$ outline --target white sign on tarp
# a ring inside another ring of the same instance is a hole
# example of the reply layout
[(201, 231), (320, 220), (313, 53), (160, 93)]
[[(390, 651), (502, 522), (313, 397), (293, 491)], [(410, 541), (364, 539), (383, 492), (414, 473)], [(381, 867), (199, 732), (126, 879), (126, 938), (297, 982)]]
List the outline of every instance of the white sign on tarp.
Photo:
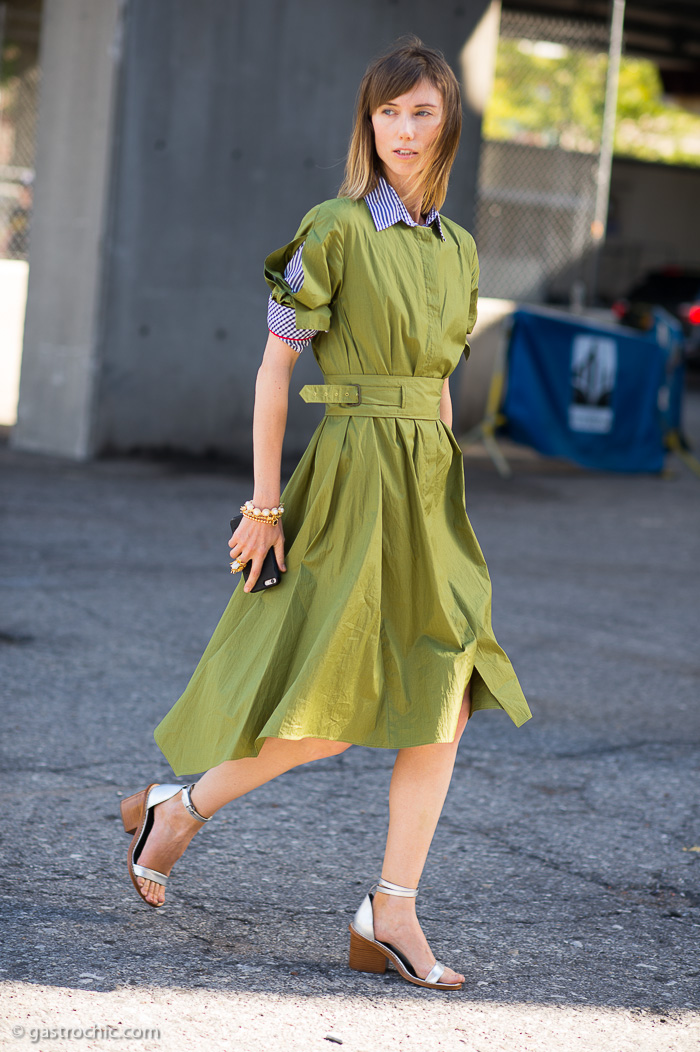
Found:
[(600, 434), (610, 432), (613, 425), (613, 414), (612, 399), (617, 373), (617, 342), (612, 338), (579, 333), (572, 342), (571, 367), (571, 382), (572, 390), (568, 416), (569, 428), (574, 431)]

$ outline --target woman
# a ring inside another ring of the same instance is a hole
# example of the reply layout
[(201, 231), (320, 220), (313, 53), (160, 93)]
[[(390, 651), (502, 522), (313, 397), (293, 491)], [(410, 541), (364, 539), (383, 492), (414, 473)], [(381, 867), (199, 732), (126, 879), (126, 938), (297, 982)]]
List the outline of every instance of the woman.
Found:
[[(381, 880), (370, 888), (351, 925), (350, 967), (382, 973), (390, 959), (406, 980), (436, 989), (459, 990), (465, 976), (436, 961), (415, 915), (415, 894), (452, 774), (458, 743), (472, 710), (503, 707), (518, 726), (531, 715), (511, 666), (491, 632), (489, 575), (465, 512), (462, 454), (450, 429), (452, 414), (448, 383), (476, 319), (478, 266), (474, 242), (467, 232), (439, 214), (462, 126), (458, 82), (442, 56), (413, 37), (373, 63), (362, 81), (343, 185), (337, 199), (322, 203), (306, 215), (293, 241), (266, 259), (270, 333), (257, 379), (253, 419), (255, 492), (229, 542), (233, 571), (250, 562), (248, 582), (236, 590), (185, 692), (154, 732), (175, 773), (207, 772), (192, 786), (152, 786), (122, 803), (125, 828), (133, 834), (128, 867), (137, 892), (152, 906), (161, 906), (168, 873), (198, 829), (221, 807), (296, 765), (340, 753), (353, 744), (398, 750), (389, 793), (390, 820)], [(326, 413), (280, 499), (280, 464), (290, 377), (299, 353), (310, 340), (326, 383), (303, 388), (305, 400), (326, 402)], [(280, 586), (250, 594), (271, 546), (283, 573)]]

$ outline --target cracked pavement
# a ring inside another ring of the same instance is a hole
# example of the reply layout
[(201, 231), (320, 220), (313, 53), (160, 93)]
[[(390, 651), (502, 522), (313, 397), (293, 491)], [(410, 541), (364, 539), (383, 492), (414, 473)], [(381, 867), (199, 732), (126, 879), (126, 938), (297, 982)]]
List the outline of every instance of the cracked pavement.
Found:
[[(700, 480), (671, 460), (672, 479), (594, 474), (531, 457), (514, 458), (515, 478), (504, 483), (480, 455), (466, 457), (467, 506), (494, 580), (494, 627), (523, 684), (535, 718), (519, 730), (501, 713), (476, 713), (460, 746), (452, 784), (421, 882), (418, 912), (436, 956), (468, 975), (460, 994), (428, 994), (388, 971), (383, 977), (348, 970), (348, 922), (379, 868), (384, 845), (392, 752), (360, 748), (292, 771), (221, 811), (174, 869), (164, 910), (154, 912), (138, 901), (127, 875), (118, 801), (150, 781), (174, 780), (152, 737), (153, 727), (182, 691), (231, 592), (226, 544), (228, 519), (250, 488), (249, 476), (224, 465), (119, 459), (81, 465), (0, 449), (2, 540), (0, 642), (5, 800), (0, 1037), (12, 1047), (73, 1048), (73, 1039), (31, 1037), (43, 1028), (100, 1025), (157, 1027), (161, 1036), (133, 1042), (138, 1048), (323, 1050), (339, 1041), (354, 1052), (382, 1050), (697, 1050), (700, 1037), (700, 830), (698, 822), (700, 735), (698, 620)], [(686, 430), (700, 440), (700, 387), (696, 384), (687, 401)], [(81, 1039), (81, 1048), (104, 1048), (104, 1040)]]

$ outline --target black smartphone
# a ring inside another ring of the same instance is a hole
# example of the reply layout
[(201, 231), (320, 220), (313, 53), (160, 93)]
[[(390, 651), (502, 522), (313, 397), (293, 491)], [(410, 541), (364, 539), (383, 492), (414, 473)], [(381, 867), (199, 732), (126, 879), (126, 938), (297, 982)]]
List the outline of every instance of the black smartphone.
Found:
[[(279, 584), (282, 576), (278, 565), (273, 547), (270, 547), (264, 559), (260, 574), (251, 592), (261, 591), (265, 589)], [(242, 512), (230, 521), (231, 531), (233, 533), (240, 523), (243, 517)], [(241, 571), (245, 581), (247, 582), (250, 572), (251, 564), (249, 561)]]

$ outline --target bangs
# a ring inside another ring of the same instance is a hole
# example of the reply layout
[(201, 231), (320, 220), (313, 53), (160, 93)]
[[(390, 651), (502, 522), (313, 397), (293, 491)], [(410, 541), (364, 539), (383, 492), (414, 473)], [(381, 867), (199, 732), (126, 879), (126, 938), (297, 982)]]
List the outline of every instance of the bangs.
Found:
[(367, 112), (364, 116), (371, 117), (372, 113), (384, 103), (410, 92), (422, 79), (431, 83), (433, 87), (440, 89), (440, 84), (435, 81), (425, 63), (416, 57), (410, 56), (392, 56), (394, 61), (385, 65), (369, 83), (366, 99)]

